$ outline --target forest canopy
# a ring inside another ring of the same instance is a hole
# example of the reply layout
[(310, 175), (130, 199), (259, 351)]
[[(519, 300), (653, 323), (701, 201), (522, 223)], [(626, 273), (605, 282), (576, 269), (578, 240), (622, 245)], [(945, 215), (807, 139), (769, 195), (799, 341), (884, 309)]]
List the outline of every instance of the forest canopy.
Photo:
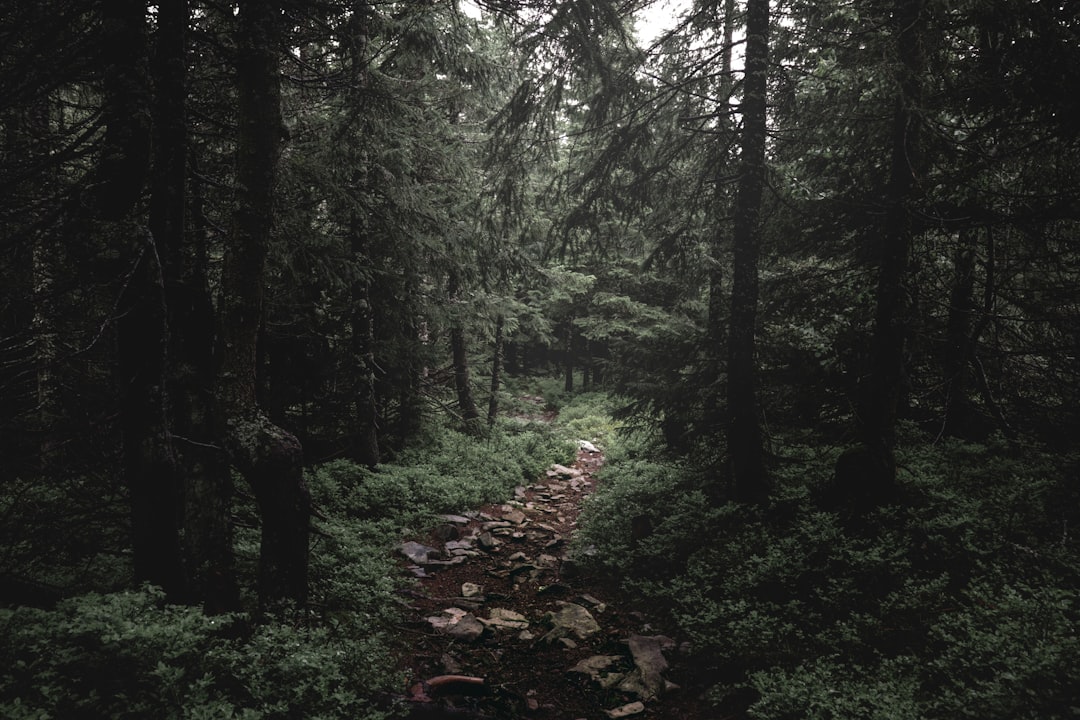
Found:
[(1080, 6), (1043, 0), (698, 0), (673, 5), (645, 0), (471, 2), (0, 0), (0, 629), (0, 714), (13, 717), (376, 717), (393, 710), (403, 639), (394, 545), (438, 515), (503, 500), (555, 462), (570, 462), (576, 439), (602, 437), (607, 462), (599, 491), (585, 503), (575, 547), (589, 571), (659, 616), (689, 643), (689, 692), (725, 717), (1067, 718), (1079, 713), (1080, 464)]

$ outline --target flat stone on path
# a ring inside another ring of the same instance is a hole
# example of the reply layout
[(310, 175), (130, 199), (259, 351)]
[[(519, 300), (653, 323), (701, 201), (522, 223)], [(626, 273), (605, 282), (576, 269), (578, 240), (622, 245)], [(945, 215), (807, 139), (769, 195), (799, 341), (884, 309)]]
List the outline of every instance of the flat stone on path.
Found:
[(414, 541), (407, 541), (401, 544), (400, 550), (405, 556), (413, 562), (421, 565), (428, 564), (430, 555), (440, 556), (442, 552), (435, 548), (430, 547)]
[(475, 616), (468, 614), (456, 623), (449, 626), (445, 631), (448, 636), (463, 640), (474, 640), (484, 633), (484, 626)]
[(565, 603), (557, 613), (548, 613), (548, 618), (554, 627), (542, 637), (545, 642), (552, 642), (572, 635), (581, 640), (586, 639), (600, 630), (600, 626), (589, 612), (582, 606), (572, 603)]
[(608, 689), (618, 683), (624, 676), (620, 673), (609, 672), (611, 667), (621, 660), (621, 656), (613, 655), (596, 655), (582, 660), (569, 670), (570, 673), (578, 673), (587, 675), (604, 689)]
[(520, 525), (526, 521), (527, 517), (521, 510), (513, 509), (503, 515), (504, 520), (508, 521), (516, 525)]
[(599, 449), (592, 443), (586, 440), (579, 440), (578, 444), (581, 450), (590, 453), (600, 453)]
[(488, 619), (479, 619), (485, 625), (508, 630), (523, 630), (528, 628), (529, 622), (527, 618), (523, 615), (514, 611), (502, 608), (492, 608)]
[(662, 652), (663, 644), (671, 641), (663, 636), (650, 636), (632, 635), (628, 642), (636, 667), (619, 686), (619, 689), (634, 694), (644, 700), (657, 698), (665, 690), (665, 681), (662, 674), (669, 666)]
[(614, 720), (639, 714), (645, 711), (644, 703), (638, 701), (610, 710), (605, 711), (606, 715)]

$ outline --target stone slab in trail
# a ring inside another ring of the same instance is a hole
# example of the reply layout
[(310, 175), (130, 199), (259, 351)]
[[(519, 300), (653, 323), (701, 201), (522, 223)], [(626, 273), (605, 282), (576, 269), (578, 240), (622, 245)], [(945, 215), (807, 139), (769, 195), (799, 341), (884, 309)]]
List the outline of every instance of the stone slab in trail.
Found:
[(656, 720), (685, 720), (710, 717), (696, 695), (680, 687), (680, 676), (689, 672), (680, 663), (677, 641), (665, 635), (609, 582), (587, 576), (571, 556), (569, 541), (575, 530), (582, 500), (595, 490), (603, 455), (592, 443), (583, 442), (572, 467), (555, 465), (532, 484), (518, 488), (506, 502), (439, 518), (442, 523), (427, 537), (407, 539), (401, 546), (404, 571), (417, 578), (410, 596), (410, 621), (402, 631), (407, 634), (409, 687), (403, 703), (410, 717), (579, 720), (629, 717)]

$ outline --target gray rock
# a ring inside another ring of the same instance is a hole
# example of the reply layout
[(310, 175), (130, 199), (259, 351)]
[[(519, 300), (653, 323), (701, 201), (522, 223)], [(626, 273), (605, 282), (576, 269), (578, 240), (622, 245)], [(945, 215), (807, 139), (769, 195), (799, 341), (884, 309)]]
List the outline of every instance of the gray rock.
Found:
[(463, 640), (474, 640), (480, 637), (484, 631), (484, 626), (476, 617), (471, 614), (467, 614), (457, 622), (452, 624), (446, 628), (445, 633), (452, 638)]
[(459, 527), (453, 524), (445, 523), (436, 527), (434, 531), (434, 536), (443, 541), (450, 541), (457, 540), (461, 535), (461, 531)]
[(480, 619), (480, 622), (488, 626), (506, 630), (524, 630), (528, 628), (529, 622), (525, 616), (517, 612), (502, 608), (492, 608), (488, 619)]
[(409, 559), (413, 562), (421, 565), (428, 564), (431, 557), (433, 556), (437, 558), (441, 556), (441, 551), (414, 541), (405, 541), (400, 547), (400, 551)]
[(465, 551), (473, 549), (473, 544), (471, 540), (465, 539), (460, 540), (451, 540), (445, 543), (444, 547), (449, 554), (456, 554), (456, 551)]
[(639, 714), (645, 711), (645, 707), (642, 702), (638, 701), (610, 710), (604, 710), (606, 715), (614, 720)]
[(521, 510), (514, 509), (504, 514), (503, 519), (516, 525), (520, 525), (526, 521), (527, 517)]
[(663, 645), (671, 642), (669, 638), (662, 636), (648, 636), (634, 635), (629, 638), (628, 642), (635, 665), (635, 670), (627, 676), (619, 686), (619, 689), (633, 694), (644, 700), (649, 700), (660, 696), (666, 688), (662, 673), (667, 670), (668, 664), (662, 652)]
[(569, 670), (570, 673), (578, 673), (586, 675), (605, 689), (609, 689), (619, 683), (623, 677), (623, 673), (612, 672), (612, 667), (616, 665), (622, 658), (616, 655), (596, 655), (582, 660)]
[(572, 603), (564, 603), (557, 613), (548, 613), (546, 618), (553, 628), (541, 638), (546, 642), (553, 642), (565, 637), (574, 637), (583, 641), (600, 630), (600, 626), (589, 612), (582, 606)]

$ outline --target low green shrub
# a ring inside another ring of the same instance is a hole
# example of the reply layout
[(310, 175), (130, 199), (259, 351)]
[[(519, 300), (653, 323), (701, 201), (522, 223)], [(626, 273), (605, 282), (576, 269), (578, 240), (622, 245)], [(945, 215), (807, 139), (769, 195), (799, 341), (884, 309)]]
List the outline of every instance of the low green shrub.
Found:
[(273, 622), (253, 628), (240, 616), (207, 617), (197, 608), (166, 605), (161, 594), (151, 588), (138, 591), (77, 596), (61, 602), (54, 610), (24, 608), (0, 610), (0, 716), (14, 720), (54, 718), (152, 718), (194, 720), (225, 718), (252, 720), (287, 718), (361, 718), (368, 720), (387, 717), (371, 700), (401, 683), (385, 669), (393, 666), (380, 639), (339, 632), (330, 627), (308, 628)]
[[(594, 564), (620, 578), (627, 593), (662, 610), (694, 649), (696, 666), (715, 683), (712, 694), (721, 711), (766, 720), (805, 718), (1066, 718), (1080, 714), (1080, 607), (1077, 603), (1080, 546), (1067, 525), (1076, 505), (1060, 505), (1070, 492), (1062, 459), (1028, 449), (1020, 452), (1004, 443), (919, 445), (908, 441), (899, 455), (902, 500), (854, 520), (817, 504), (817, 489), (826, 485), (839, 449), (787, 448), (794, 459), (773, 469), (777, 485), (769, 507), (757, 509), (731, 504), (713, 506), (700, 491), (702, 473), (692, 465), (666, 462), (647, 442), (615, 441), (597, 493), (586, 505), (580, 541), (590, 547)], [(635, 537), (633, 519), (650, 517), (645, 536)]]

